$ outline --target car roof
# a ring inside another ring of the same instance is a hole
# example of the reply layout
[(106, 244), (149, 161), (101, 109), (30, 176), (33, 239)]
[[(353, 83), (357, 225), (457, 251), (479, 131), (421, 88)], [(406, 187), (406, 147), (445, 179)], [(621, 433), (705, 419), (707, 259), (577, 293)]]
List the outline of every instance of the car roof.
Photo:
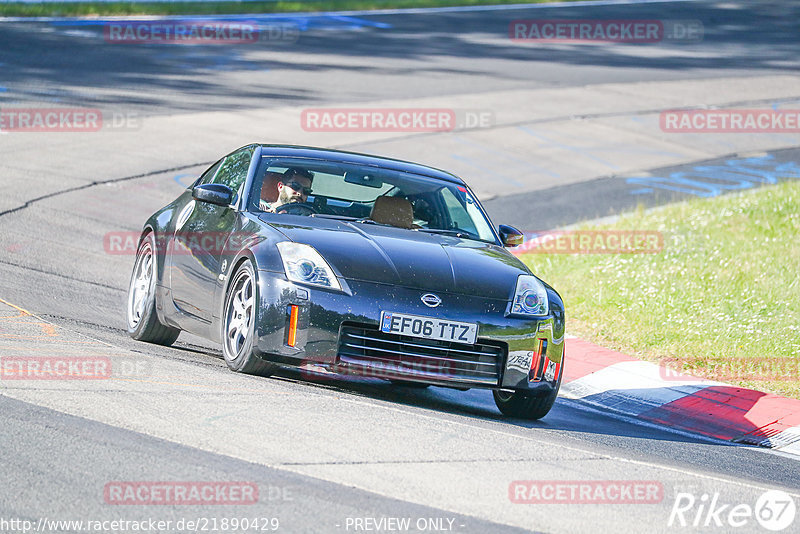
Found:
[(291, 145), (261, 144), (262, 150), (262, 156), (271, 157), (292, 157), (318, 159), (329, 161), (368, 165), (441, 179), (458, 184), (465, 185), (464, 181), (458, 177), (445, 171), (431, 167), (406, 161), (371, 155), (323, 148)]

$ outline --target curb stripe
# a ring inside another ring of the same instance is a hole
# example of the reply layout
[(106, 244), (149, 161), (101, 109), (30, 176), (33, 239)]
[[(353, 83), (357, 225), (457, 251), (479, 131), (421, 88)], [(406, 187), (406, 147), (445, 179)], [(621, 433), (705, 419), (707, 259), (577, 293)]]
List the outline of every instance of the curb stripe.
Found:
[(567, 338), (565, 341), (567, 354), (569, 354), (569, 363), (565, 366), (563, 380), (565, 382), (569, 382), (596, 372), (616, 363), (627, 361), (639, 361), (634, 358), (618, 352), (607, 349), (578, 338)]
[(581, 339), (566, 337), (566, 363), (562, 387), (565, 393), (575, 398), (653, 423), (714, 438), (775, 449), (800, 456), (800, 400), (729, 385), (687, 375), (678, 375), (662, 366), (642, 361), (622, 353), (607, 349)]

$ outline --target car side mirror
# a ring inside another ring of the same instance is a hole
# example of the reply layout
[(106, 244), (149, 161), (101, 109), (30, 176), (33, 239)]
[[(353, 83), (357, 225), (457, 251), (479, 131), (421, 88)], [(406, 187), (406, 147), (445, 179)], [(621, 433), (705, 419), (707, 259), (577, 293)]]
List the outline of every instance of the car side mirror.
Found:
[(504, 246), (509, 247), (515, 247), (520, 245), (524, 242), (524, 237), (522, 233), (514, 227), (506, 225), (499, 225), (498, 228), (501, 240)]
[(198, 201), (205, 202), (221, 206), (229, 206), (233, 203), (234, 194), (230, 187), (223, 184), (212, 184), (201, 184), (193, 188), (192, 197)]

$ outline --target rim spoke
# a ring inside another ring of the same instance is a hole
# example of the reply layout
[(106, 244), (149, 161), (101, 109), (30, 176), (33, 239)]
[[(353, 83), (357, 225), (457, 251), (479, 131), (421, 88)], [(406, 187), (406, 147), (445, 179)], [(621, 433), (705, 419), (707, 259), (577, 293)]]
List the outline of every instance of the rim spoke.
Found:
[(238, 353), (238, 343), (239, 331), (238, 326), (233, 326), (229, 334), (228, 338), (229, 346), (228, 344), (229, 349), (233, 354), (234, 358)]
[(143, 278), (148, 278), (152, 270), (152, 255), (148, 254), (144, 259), (142, 269), (142, 274)]
[(243, 344), (244, 344), (244, 340), (242, 335), (242, 331), (241, 324), (237, 323), (233, 337), (232, 352), (238, 356), (240, 350)]
[(252, 281), (248, 278), (247, 278), (244, 283), (242, 289), (242, 293), (244, 297), (244, 295), (251, 296), (252, 294)]
[(144, 314), (145, 302), (146, 300), (144, 295), (140, 292), (136, 297), (134, 304), (134, 309), (136, 313), (136, 317), (139, 318)]
[(237, 328), (237, 342), (236, 344), (237, 354), (244, 344), (246, 339), (243, 326), (240, 322)]
[(240, 314), (244, 312), (242, 305), (237, 294), (237, 296), (234, 296), (232, 303), (234, 312), (237, 314)]
[(240, 320), (238, 320), (240, 319), (233, 317), (229, 323), (228, 330), (228, 334), (229, 338), (233, 337), (232, 334), (236, 335), (237, 333), (238, 335)]

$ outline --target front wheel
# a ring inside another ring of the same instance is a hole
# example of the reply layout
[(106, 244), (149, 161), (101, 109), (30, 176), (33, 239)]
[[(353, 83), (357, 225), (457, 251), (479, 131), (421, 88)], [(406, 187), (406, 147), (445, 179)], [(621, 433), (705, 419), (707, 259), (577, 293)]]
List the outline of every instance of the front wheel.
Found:
[(156, 278), (156, 254), (155, 241), (151, 231), (140, 243), (129, 286), (126, 311), (127, 325), (127, 330), (130, 336), (138, 340), (168, 346), (172, 344), (178, 337), (180, 330), (163, 324), (159, 321), (156, 310), (156, 298), (155, 294)]
[(223, 320), (223, 328), (222, 337), (224, 358), (229, 368), (238, 372), (266, 376), (270, 375), (275, 369), (275, 365), (264, 361), (253, 353), (258, 301), (258, 294), (255, 273), (250, 260), (245, 260), (235, 273), (226, 293)]
[(556, 400), (560, 386), (563, 373), (564, 360), (562, 355), (562, 360), (559, 372), (559, 377), (552, 392), (535, 394), (522, 391), (507, 392), (503, 391), (493, 391), (494, 400), (499, 410), (506, 416), (526, 419), (537, 420), (542, 418), (549, 413)]

